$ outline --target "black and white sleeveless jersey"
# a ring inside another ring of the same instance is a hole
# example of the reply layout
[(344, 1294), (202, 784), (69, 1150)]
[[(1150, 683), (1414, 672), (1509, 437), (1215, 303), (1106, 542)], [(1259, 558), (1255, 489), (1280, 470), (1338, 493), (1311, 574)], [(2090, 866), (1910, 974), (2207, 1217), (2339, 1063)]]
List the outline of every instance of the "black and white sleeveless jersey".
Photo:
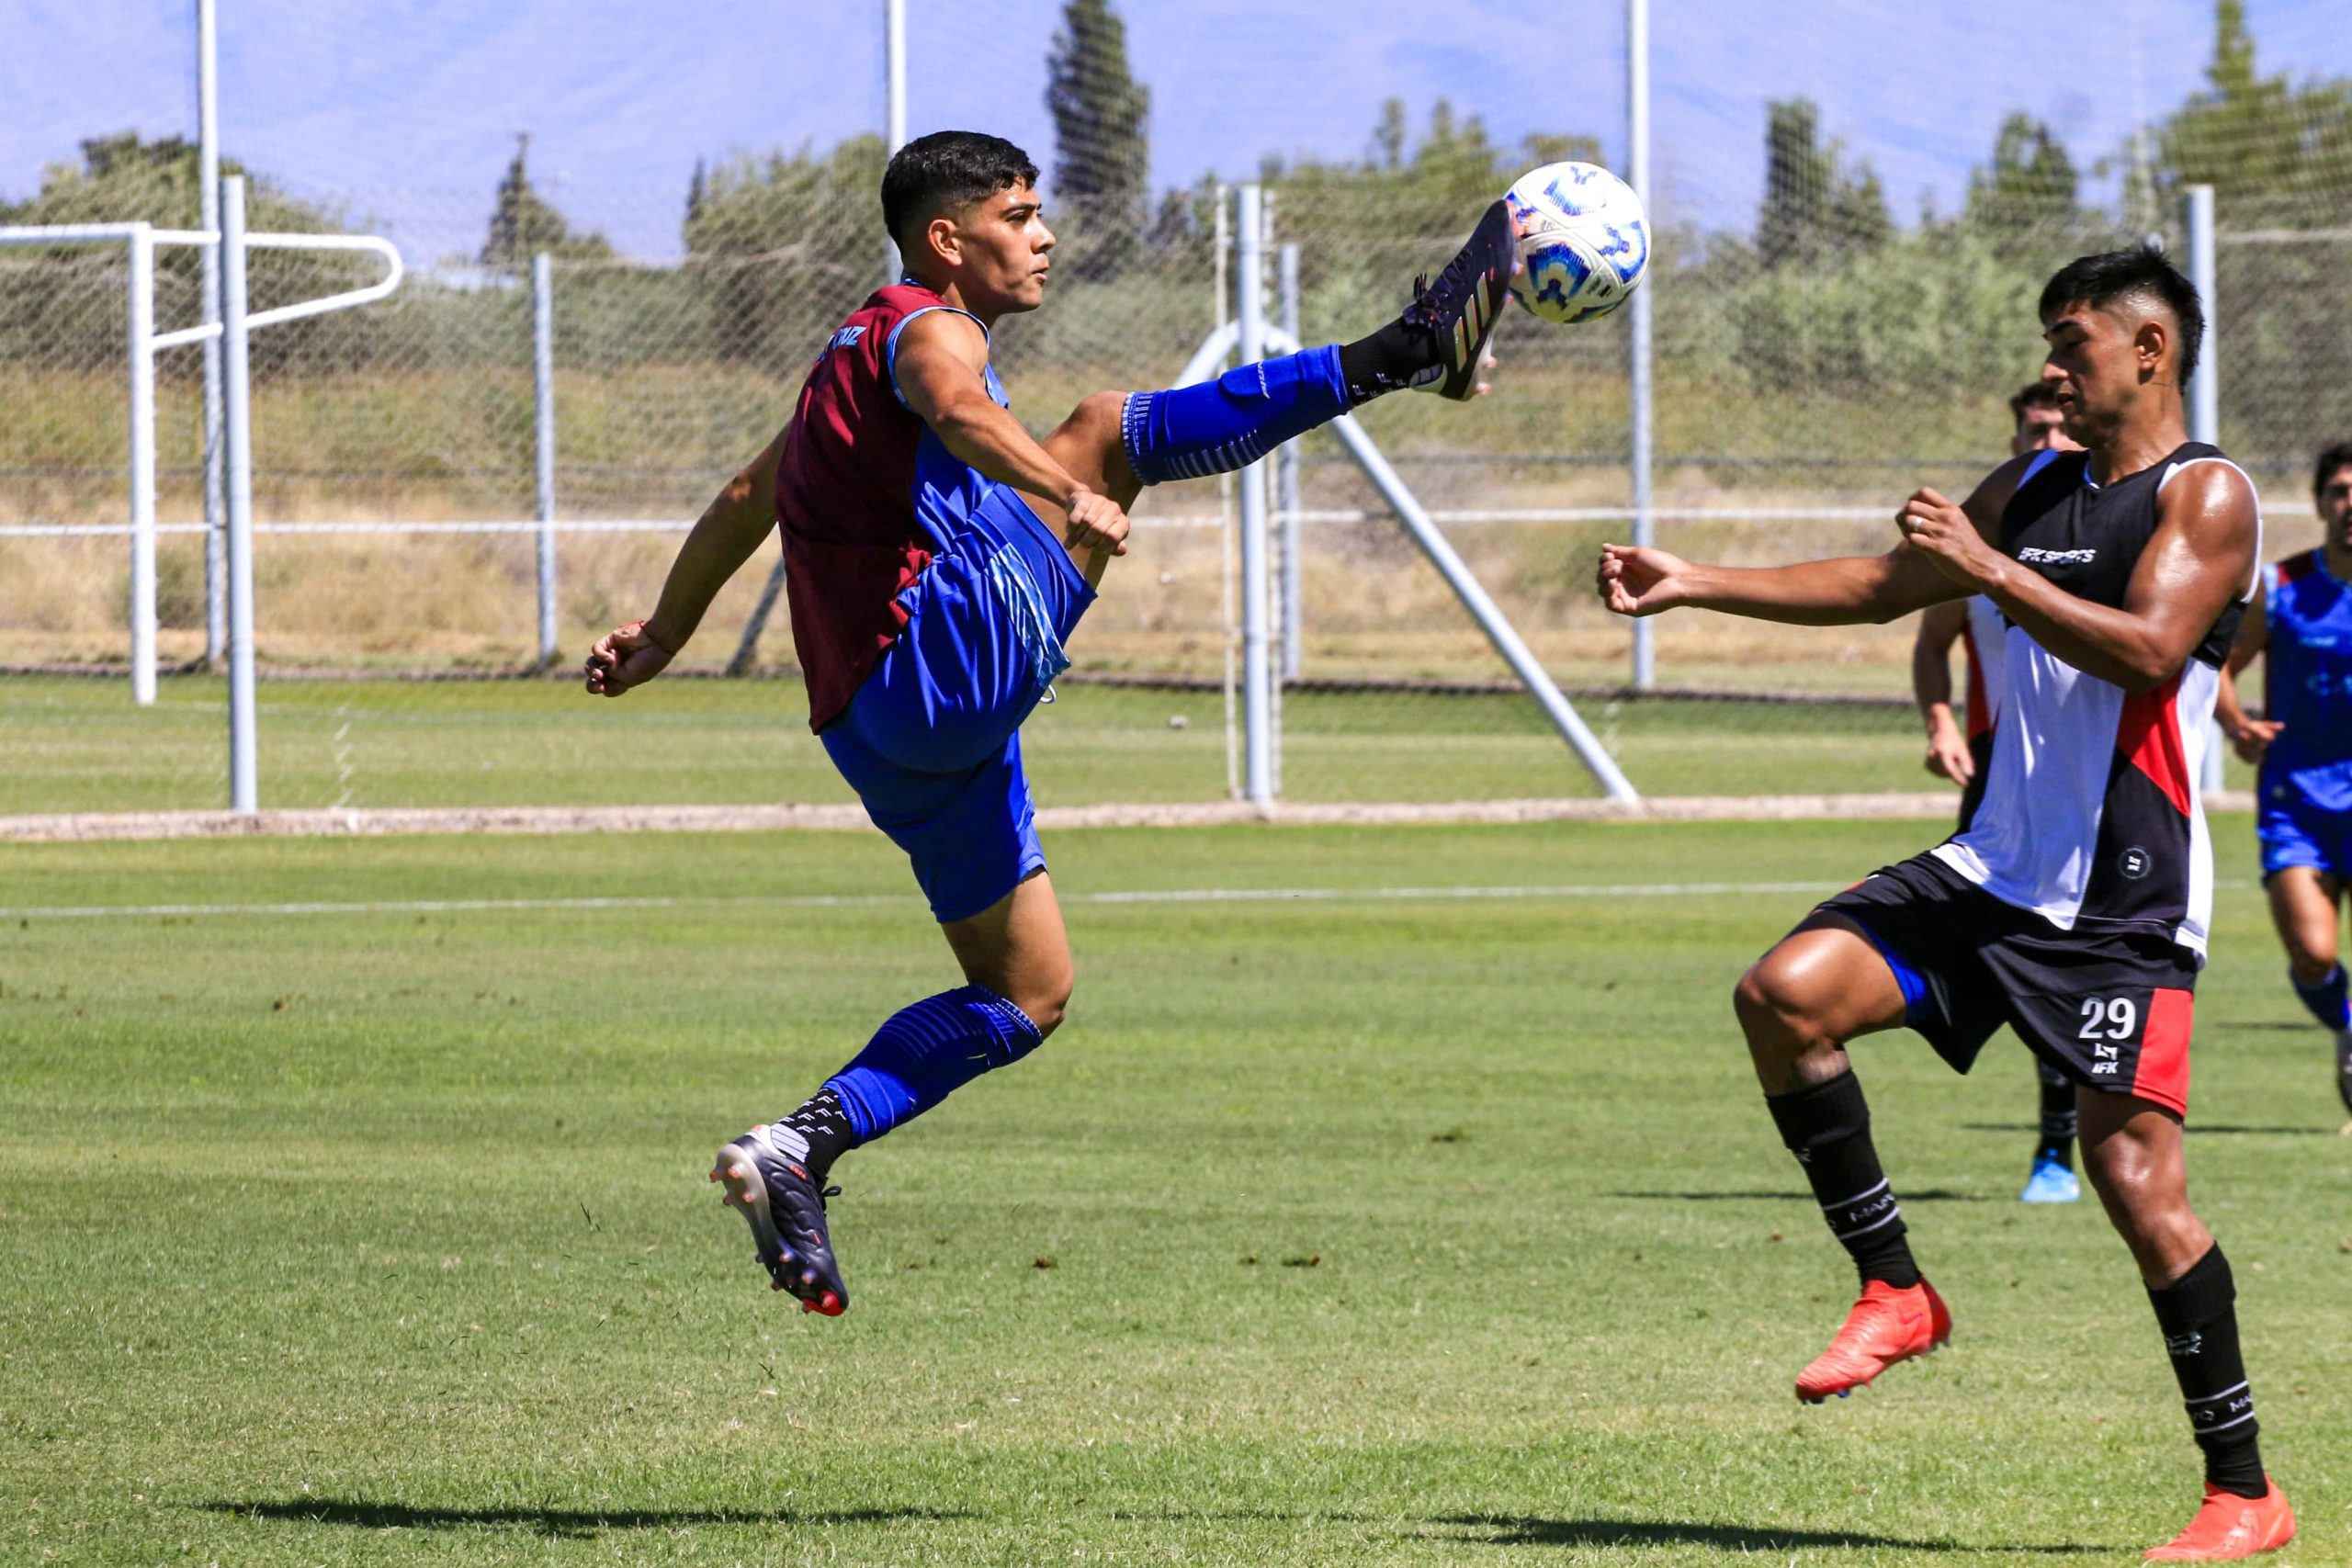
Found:
[[(1996, 898), (2041, 915), (2062, 930), (2141, 930), (2202, 954), (2206, 947), (2212, 885), (2211, 843), (2198, 793), (2222, 663), (2256, 580), (2250, 574), (2245, 593), (2225, 610), (2176, 677), (2153, 692), (2131, 693), (2061, 660), (2014, 624), (2003, 631), (2005, 681), (1985, 797), (1969, 828), (1933, 852), (1945, 864)], [(2001, 519), (1999, 549), (2072, 594), (2119, 608), (2156, 523), (2158, 494), (2185, 467), (2229, 460), (2211, 446), (2188, 442), (2155, 465), (2102, 487), (2091, 481), (2086, 453), (2042, 453), (2027, 468)]]

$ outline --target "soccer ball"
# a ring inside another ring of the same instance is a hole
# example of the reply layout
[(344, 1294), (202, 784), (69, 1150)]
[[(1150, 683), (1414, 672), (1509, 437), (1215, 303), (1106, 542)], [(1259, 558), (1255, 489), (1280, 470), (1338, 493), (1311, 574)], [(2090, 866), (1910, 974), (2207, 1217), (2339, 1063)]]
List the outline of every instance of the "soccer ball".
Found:
[(1564, 324), (1589, 321), (1617, 309), (1639, 286), (1650, 257), (1646, 218), (1635, 192), (1607, 170), (1581, 162), (1563, 162), (1539, 167), (1516, 180), (1505, 196), (1518, 228), (1522, 270), (1510, 280), (1512, 292), (1530, 311), (1546, 321)]

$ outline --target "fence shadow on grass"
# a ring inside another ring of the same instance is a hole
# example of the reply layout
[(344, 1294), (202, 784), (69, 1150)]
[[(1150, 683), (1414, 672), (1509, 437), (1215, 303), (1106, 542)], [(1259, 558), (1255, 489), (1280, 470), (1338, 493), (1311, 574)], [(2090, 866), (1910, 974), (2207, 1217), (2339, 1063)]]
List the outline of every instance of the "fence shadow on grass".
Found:
[(589, 1537), (605, 1531), (662, 1529), (698, 1526), (771, 1525), (838, 1526), (964, 1520), (978, 1517), (966, 1511), (911, 1506), (799, 1510), (788, 1508), (614, 1509), (429, 1506), (391, 1502), (306, 1497), (278, 1501), (218, 1500), (191, 1505), (200, 1510), (241, 1517), (374, 1529), (523, 1529), (548, 1537)]
[(2052, 1555), (2113, 1554), (2117, 1547), (2082, 1544), (1984, 1544), (1945, 1540), (1916, 1540), (1861, 1532), (1757, 1527), (1668, 1520), (1555, 1518), (1518, 1516), (1458, 1515), (1437, 1517), (1430, 1523), (1462, 1529), (1466, 1542), (1501, 1547), (1621, 1547), (1648, 1545), (1700, 1545), (1747, 1552), (1779, 1552), (1808, 1548), (1834, 1548), (1931, 1553)]

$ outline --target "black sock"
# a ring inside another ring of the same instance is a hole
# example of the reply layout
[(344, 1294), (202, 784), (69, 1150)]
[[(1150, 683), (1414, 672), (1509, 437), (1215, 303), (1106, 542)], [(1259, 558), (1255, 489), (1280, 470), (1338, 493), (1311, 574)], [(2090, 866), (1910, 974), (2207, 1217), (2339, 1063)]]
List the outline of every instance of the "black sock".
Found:
[(1371, 335), (1340, 347), (1340, 375), (1347, 387), (1351, 406), (1359, 406), (1386, 393), (1410, 386), (1417, 376), (1441, 362), (1441, 351), (1433, 333), (1424, 328), (1411, 327), (1400, 319), (1393, 321)]
[(1766, 1099), (1784, 1143), (1801, 1163), (1834, 1235), (1853, 1257), (1864, 1284), (1875, 1280), (1903, 1290), (1917, 1285), (1921, 1278), (1907, 1247), (1906, 1227), (1876, 1155), (1869, 1129), (1869, 1111), (1857, 1078), (1851, 1070), (1827, 1082)]
[(2217, 1244), (2178, 1280), (2148, 1291), (2204, 1461), (2208, 1483), (2244, 1497), (2259, 1498), (2268, 1489), (2258, 1451), (2258, 1424), (2243, 1362), (2233, 1307), (2234, 1289), (2231, 1269)]
[(2040, 1085), (2040, 1139), (2036, 1152), (2037, 1164), (2047, 1157), (2073, 1169), (2074, 1145), (2077, 1134), (2077, 1109), (2075, 1085), (2061, 1072), (2037, 1058), (2036, 1063)]
[(820, 1089), (797, 1110), (775, 1124), (798, 1134), (808, 1146), (804, 1160), (812, 1179), (822, 1183), (838, 1156), (859, 1143), (844, 1109), (832, 1089)]

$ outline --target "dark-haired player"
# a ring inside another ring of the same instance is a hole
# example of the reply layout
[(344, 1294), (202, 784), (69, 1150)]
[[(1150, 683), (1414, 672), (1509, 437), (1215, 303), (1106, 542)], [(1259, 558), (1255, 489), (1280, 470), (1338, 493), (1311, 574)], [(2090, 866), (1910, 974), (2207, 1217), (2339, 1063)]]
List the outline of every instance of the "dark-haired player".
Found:
[(2005, 462), (1960, 505), (1923, 488), (1898, 513), (1902, 541), (1885, 555), (1747, 570), (1694, 565), (1656, 550), (1604, 547), (1597, 585), (1611, 610), (1633, 616), (1689, 605), (1809, 626), (1878, 621), (1978, 592), (2005, 616), (2006, 689), (1983, 802), (1969, 829), (1826, 902), (1751, 968), (1736, 987), (1736, 1007), (1774, 1121), (1861, 1276), (1862, 1294), (1826, 1352), (1797, 1377), (1800, 1400), (1843, 1394), (1948, 1339), (1952, 1318), (1912, 1259), (1898, 1203), (1873, 1146), (1867, 1107), (1843, 1044), (1854, 1037), (1908, 1024), (1962, 1071), (2002, 1022), (2075, 1082), (2085, 1169), (2141, 1269), (2206, 1464), (2206, 1498), (2188, 1528), (2151, 1560), (2219, 1561), (2278, 1548), (2293, 1536), (2292, 1510), (2262, 1469), (2226, 1259), (2188, 1201), (2182, 1146), (2194, 985), (2206, 949), (2211, 856), (2196, 786), (2221, 667), (2253, 587), (2261, 528), (2255, 488), (2216, 448), (2186, 439), (2180, 390), (2194, 368), (2204, 321), (2194, 288), (2156, 252), (2143, 247), (2079, 258), (2054, 275), (2041, 297), (2050, 380), (2081, 454), (2041, 452)]
[(589, 692), (616, 696), (657, 676), (691, 637), (715, 593), (774, 529), (782, 526), (794, 642), (807, 679), (812, 728), (877, 826), (906, 852), (966, 983), (901, 1009), (799, 1109), (723, 1146), (711, 1177), (744, 1212), (773, 1286), (831, 1315), (848, 1304), (823, 1206), (836, 1156), (913, 1118), (980, 1073), (1020, 1060), (1060, 1023), (1074, 984), (1069, 945), (1035, 828), (1018, 729), (1069, 660), (1063, 648), (1129, 531), (1125, 512), (1145, 485), (1234, 470), (1375, 396), (1411, 386), (1464, 400), (1481, 390), (1486, 344), (1517, 258), (1510, 220), (1498, 200), (1434, 284), (1419, 284), (1404, 315), (1364, 340), (1244, 366), (1199, 387), (1090, 396), (1040, 442), (1014, 418), (989, 358), (995, 322), (1043, 303), (1055, 240), (1041, 216), (1034, 163), (1001, 138), (953, 130), (914, 140), (892, 156), (881, 184), (882, 218), (906, 265), (904, 281), (877, 290), (824, 343), (785, 428), (707, 508), (675, 559), (653, 614), (600, 638), (586, 661)]
[(2266, 655), (2264, 718), (2245, 715), (2228, 679), (2221, 686), (2217, 716), (2243, 759), (2256, 765), (2262, 870), (2273, 919), (2290, 959), (2290, 980), (2300, 999), (2334, 1038), (2337, 1089), (2347, 1110), (2352, 1110), (2352, 1013), (2347, 1012), (2346, 972), (2338, 958), (2339, 906), (2352, 877), (2352, 441), (2329, 446), (2316, 458), (2312, 485), (2315, 507), (2324, 530), (2321, 547), (2286, 558), (2265, 572), (2255, 612), (2243, 621), (2227, 666), (2232, 676)]
[[(1928, 730), (1927, 770), (1962, 787), (1958, 826), (1963, 833), (1970, 827), (1984, 789), (2005, 671), (2001, 655), (2004, 632), (1999, 609), (1980, 594), (1932, 606), (1919, 615), (1911, 664), (1914, 694)], [(2032, 1203), (2076, 1202), (2080, 1187), (2072, 1162), (2077, 1126), (2074, 1084), (2061, 1070), (2036, 1056), (2040, 1104), (2038, 1136), (2021, 1201)], [(2081, 449), (2066, 434), (2056, 392), (2047, 382), (2030, 382), (2008, 400), (2013, 423), (2010, 456)], [(1964, 733), (1952, 710), (1949, 651), (1956, 642), (1962, 646), (1968, 671)]]

